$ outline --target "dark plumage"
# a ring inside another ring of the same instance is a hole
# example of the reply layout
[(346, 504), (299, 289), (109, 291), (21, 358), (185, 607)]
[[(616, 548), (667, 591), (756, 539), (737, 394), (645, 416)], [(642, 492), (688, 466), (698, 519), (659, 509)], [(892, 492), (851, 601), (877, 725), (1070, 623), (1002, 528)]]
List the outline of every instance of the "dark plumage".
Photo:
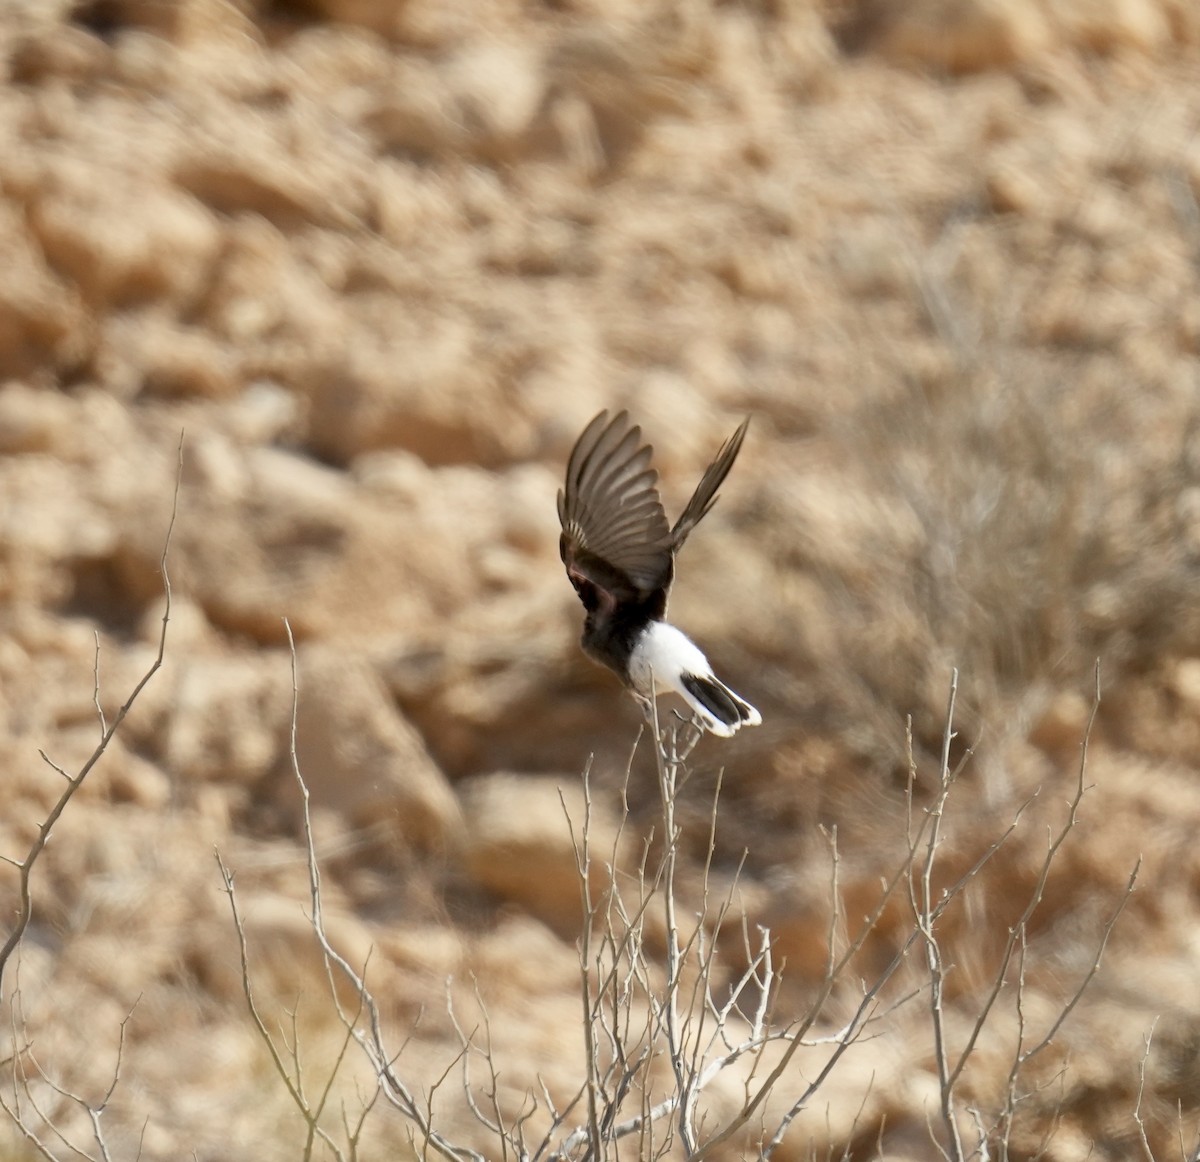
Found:
[(664, 622), (676, 555), (693, 528), (711, 510), (720, 487), (740, 451), (749, 421), (744, 421), (719, 450), (674, 526), (669, 526), (657, 489), (658, 474), (651, 466), (652, 450), (624, 410), (610, 418), (606, 410), (594, 418), (581, 434), (569, 458), (564, 489), (559, 492), (560, 552), (570, 580), (586, 610), (582, 646), (589, 656), (612, 669), (645, 702), (658, 687), (678, 691), (708, 729), (722, 735), (761, 721), (759, 713), (716, 679), (702, 653), (681, 632)]

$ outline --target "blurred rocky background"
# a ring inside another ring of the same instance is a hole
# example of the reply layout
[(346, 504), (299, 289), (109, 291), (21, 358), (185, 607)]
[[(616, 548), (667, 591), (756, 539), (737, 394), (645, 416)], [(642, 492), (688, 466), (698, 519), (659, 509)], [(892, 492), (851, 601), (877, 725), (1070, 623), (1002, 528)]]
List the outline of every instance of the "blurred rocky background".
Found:
[[(1098, 658), (1103, 692), (1081, 811), (1031, 928), (1027, 1007), (1034, 1022), (1071, 994), (1140, 855), (1140, 884), (1114, 932), (1102, 970), (1058, 1035), (1009, 1156), (1128, 1159), (1140, 1149), (1135, 1109), (1159, 1158), (1193, 1138), (1200, 1105), (1200, 441), (1200, 7), (1174, 0), (4, 0), (0, 29), (0, 854), (19, 859), (63, 784), (37, 753), (74, 770), (155, 654), (164, 606), (160, 560), (180, 471), (165, 664), (51, 840), (14, 988), (39, 1061), (66, 1086), (100, 1095), (128, 1011), (122, 1082), (105, 1117), (115, 1152), (152, 1159), (295, 1159), (303, 1131), (245, 1016), (235, 939), (213, 849), (235, 870), (261, 1000), (275, 1022), (295, 1008), (313, 1071), (338, 1039), (306, 913), (307, 881), (289, 753), (294, 681), (284, 618), (297, 637), (297, 754), (312, 791), (331, 935), (369, 974), (406, 1049), (401, 1072), (429, 1088), (458, 1051), (445, 992), (481, 993), (506, 1086), (572, 1094), (580, 1075), (576, 871), (564, 810), (582, 817), (580, 773), (591, 755), (596, 834), (611, 837), (627, 800), (624, 840), (634, 855), (657, 822), (652, 762), (637, 739), (637, 707), (577, 650), (581, 611), (557, 559), (556, 491), (570, 443), (598, 409), (629, 406), (654, 444), (671, 513), (742, 415), (754, 420), (719, 505), (682, 557), (672, 613), (765, 717), (762, 728), (698, 749), (682, 806), (690, 884), (698, 885), (717, 774), (724, 769), (712, 876), (732, 883), (750, 924), (769, 925), (788, 964), (780, 1012), (799, 1013), (824, 964), (834, 826), (850, 913), (903, 858), (910, 726), (917, 810), (934, 785), (951, 668), (961, 671), (954, 757), (975, 746), (946, 824), (950, 869), (968, 867), (1037, 795), (947, 938), (954, 965), (950, 1019), (967, 1023), (1073, 790)], [(788, 1156), (931, 1158), (929, 1016), (917, 1001), (801, 1116)], [(969, 1083), (981, 1105), (1003, 1092), (1009, 1063), (995, 1045)], [(380, 1152), (406, 1140), (384, 1113), (369, 1131)], [(2, 915), (14, 915), (16, 872), (0, 868)], [(450, 1085), (444, 1124), (472, 1138)], [(901, 939), (901, 913), (879, 927), (882, 950)]]

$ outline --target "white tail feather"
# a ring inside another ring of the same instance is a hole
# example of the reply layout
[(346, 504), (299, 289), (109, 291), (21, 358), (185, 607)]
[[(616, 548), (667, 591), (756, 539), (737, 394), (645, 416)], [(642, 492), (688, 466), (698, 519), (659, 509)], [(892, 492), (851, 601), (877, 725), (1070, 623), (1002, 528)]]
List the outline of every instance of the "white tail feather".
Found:
[[(629, 676), (636, 692), (643, 698), (650, 698), (659, 692), (671, 691), (681, 696), (708, 731), (721, 737), (730, 737), (741, 727), (761, 724), (761, 715), (757, 710), (716, 678), (702, 651), (678, 629), (660, 620), (648, 626), (629, 657)], [(727, 701), (732, 712), (720, 718), (712, 704)]]

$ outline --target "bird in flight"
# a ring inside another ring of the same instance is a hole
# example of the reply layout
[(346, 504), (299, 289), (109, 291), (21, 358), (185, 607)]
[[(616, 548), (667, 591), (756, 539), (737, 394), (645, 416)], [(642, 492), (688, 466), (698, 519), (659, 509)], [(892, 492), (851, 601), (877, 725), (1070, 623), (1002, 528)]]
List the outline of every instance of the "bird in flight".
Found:
[(745, 420), (719, 450), (673, 528), (669, 526), (657, 488), (658, 472), (650, 466), (652, 451), (624, 409), (612, 417), (604, 410), (589, 423), (576, 443), (568, 461), (565, 486), (557, 495), (561, 528), (560, 551), (569, 578), (586, 611), (581, 644), (588, 656), (616, 672), (648, 714), (655, 693), (673, 691), (683, 698), (703, 728), (724, 738), (762, 721), (758, 711), (716, 678), (704, 654), (686, 635), (665, 620), (668, 594), (674, 575), (675, 557), (693, 528), (713, 508), (717, 492), (739, 453), (750, 420)]

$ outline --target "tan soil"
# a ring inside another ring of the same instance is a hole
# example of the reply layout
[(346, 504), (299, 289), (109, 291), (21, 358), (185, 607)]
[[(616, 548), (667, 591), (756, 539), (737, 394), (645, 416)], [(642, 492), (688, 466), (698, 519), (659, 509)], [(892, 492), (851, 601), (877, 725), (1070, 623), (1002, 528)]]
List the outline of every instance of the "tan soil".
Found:
[[(836, 826), (848, 923), (866, 911), (904, 851), (907, 716), (911, 716), (918, 810), (931, 800), (952, 667), (961, 673), (953, 757), (975, 744), (945, 823), (944, 882), (966, 871), (1036, 792), (1015, 833), (944, 922), (951, 1035), (964, 1038), (1071, 795), (1099, 657), (1103, 690), (1082, 808), (1029, 926), (1024, 1011), (1034, 1041), (1073, 995), (1139, 857), (1138, 887), (1114, 931), (1100, 972), (1029, 1076), (1010, 1157), (1129, 1158), (1140, 1151), (1135, 1108), (1158, 1158), (1195, 1141), (1200, 1103), (1200, 602), (1200, 11), (1191, 0), (870, 0), (721, 3), (479, 0), (10, 0), (0, 14), (0, 540), (0, 854), (19, 859), (62, 783), (36, 752), (73, 771), (97, 741), (94, 674), (109, 718), (154, 656), (163, 609), (159, 566), (183, 444), (166, 663), (58, 828), (36, 880), (35, 920), (6, 991), (43, 1068), (63, 1085), (99, 1100), (128, 1010), (122, 1080), (105, 1121), (117, 1157), (243, 1159), (298, 1158), (304, 1131), (249, 1024), (214, 846), (236, 874), (260, 999), (273, 1027), (295, 1005), (311, 1085), (336, 1056), (337, 1029), (304, 912), (309, 898), (287, 750), (293, 691), (284, 617), (298, 639), (299, 755), (313, 791), (332, 937), (370, 970), (399, 1044), (423, 1009), (402, 1072), (428, 1088), (457, 1052), (445, 981), (467, 1026), (479, 987), (508, 1101), (541, 1078), (560, 1101), (580, 1080), (573, 858), (557, 788), (578, 816), (580, 770), (593, 752), (598, 835), (612, 836), (638, 711), (576, 648), (580, 610), (557, 559), (554, 497), (570, 442), (597, 409), (628, 405), (654, 442), (671, 510), (742, 414), (754, 421), (720, 505), (687, 546), (671, 610), (766, 721), (729, 744), (703, 743), (683, 802), (688, 892), (696, 892), (717, 768), (725, 767), (714, 874), (727, 880), (748, 848), (741, 898), (751, 923), (769, 925), (788, 966), (780, 1013), (800, 1013), (825, 961), (831, 828)], [(934, 1076), (927, 1003), (918, 996), (830, 1079), (777, 1156), (928, 1158)], [(1008, 1000), (963, 1080), (963, 1099), (987, 1108), (1003, 1095), (1016, 1019)], [(627, 856), (654, 827), (658, 796), (644, 749), (634, 761)], [(910, 927), (903, 905), (885, 912), (866, 958), (887, 956)], [(482, 1145), (451, 1083), (437, 1097), (444, 1128)], [(363, 1147), (379, 1156), (405, 1138), (398, 1119), (379, 1111)], [(62, 1128), (86, 1133), (70, 1102), (44, 1095)], [(0, 875), (3, 915), (17, 900), (12, 868)], [(843, 1019), (849, 988), (819, 1026)]]

